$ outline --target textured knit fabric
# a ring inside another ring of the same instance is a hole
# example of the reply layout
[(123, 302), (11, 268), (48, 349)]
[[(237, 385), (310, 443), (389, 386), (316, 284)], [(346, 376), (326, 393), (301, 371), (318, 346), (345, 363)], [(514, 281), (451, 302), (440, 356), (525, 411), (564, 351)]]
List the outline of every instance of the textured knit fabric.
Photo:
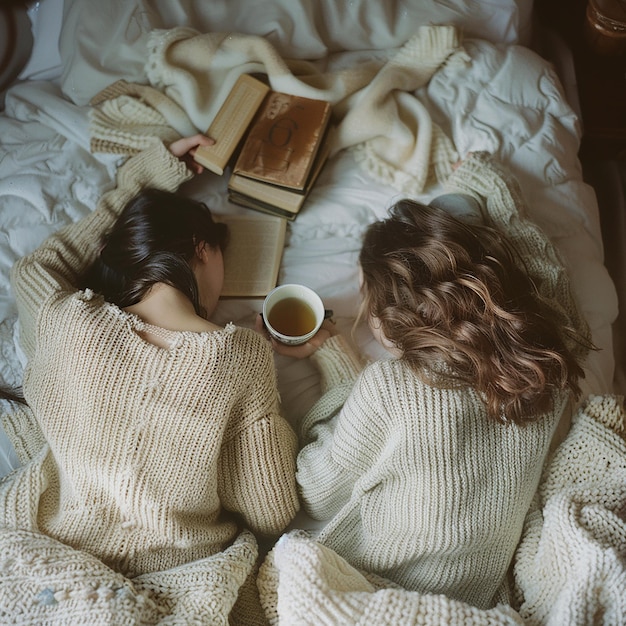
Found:
[[(44, 534), (22, 530), (5, 530), (0, 533), (0, 566), (3, 576), (0, 586), (0, 623), (36, 626), (48, 625), (71, 626), (79, 625), (100, 626), (166, 624), (211, 626), (243, 623), (231, 621), (232, 608), (238, 600), (238, 594), (258, 557), (255, 537), (248, 531), (243, 532), (223, 551), (180, 567), (141, 575), (130, 579), (109, 568), (94, 556), (63, 544)], [(263, 615), (259, 606), (256, 613), (258, 624)]]
[(514, 574), (520, 614), (527, 624), (553, 624), (561, 626), (586, 626), (590, 624), (616, 625), (626, 624), (626, 415), (623, 396), (592, 396), (573, 416), (570, 432), (554, 453), (541, 481), (536, 499), (527, 517), (523, 534), (515, 559)]
[(546, 466), (537, 495), (527, 516), (521, 541), (513, 562), (517, 596), (514, 607), (499, 604), (489, 609), (480, 609), (445, 596), (406, 590), (389, 581), (353, 567), (338, 554), (301, 531), (293, 531), (283, 536), (262, 564), (257, 581), (263, 606), (270, 624), (308, 625), (415, 626), (442, 624), (447, 626), (488, 625), (613, 626), (626, 623), (626, 419), (622, 396), (589, 396), (574, 416), (571, 429)]
[(263, 564), (259, 573), (258, 583), (265, 612), (271, 625), (328, 626), (420, 626), (440, 624), (447, 626), (520, 626), (525, 623), (512, 607), (501, 604), (493, 608), (483, 610), (445, 596), (408, 591), (380, 577), (356, 569), (334, 551), (309, 537), (302, 531), (292, 531), (281, 538)]
[(469, 58), (461, 46), (461, 35), (455, 27), (447, 25), (422, 27), (389, 59), (355, 65), (347, 70), (320, 72), (310, 63), (284, 58), (266, 38), (236, 33), (201, 33), (186, 27), (153, 31), (149, 37), (145, 68), (148, 86), (118, 81), (94, 97), (90, 128), (92, 151), (128, 154), (144, 149), (157, 136), (169, 141), (177, 133), (188, 134), (190, 127), (205, 132), (238, 76), (243, 73), (265, 74), (271, 87), (278, 91), (330, 101), (334, 106), (334, 122), (337, 126), (331, 150), (353, 149), (355, 158), (370, 175), (407, 193), (419, 194), (430, 179), (444, 180), (459, 156), (451, 142), (413, 93), (428, 83), (437, 70), (449, 63), (467, 63)]
[[(112, 223), (126, 201), (147, 185), (173, 191), (192, 174), (160, 144), (128, 161), (119, 171), (117, 188), (107, 193), (93, 214), (51, 236), (38, 250), (16, 263), (12, 277), (21, 323), (21, 339), (29, 360), (22, 388), (33, 414), (47, 443), (41, 453), (0, 485), (0, 522), (7, 527), (39, 532), (67, 545), (95, 556), (112, 569), (128, 576), (162, 571), (217, 554), (231, 544), (240, 532), (239, 519), (254, 532), (276, 535), (290, 522), (299, 507), (295, 482), (296, 435), (280, 414), (273, 354), (267, 341), (252, 330), (228, 325), (223, 329), (202, 333), (178, 332), (170, 349), (159, 348), (140, 337), (145, 323), (88, 291), (76, 291), (77, 280), (97, 252), (100, 236)], [(15, 430), (21, 439), (28, 438), (21, 426), (27, 417), (19, 414)], [(33, 448), (21, 441), (19, 448), (26, 453)]]
[[(298, 457), (298, 481), (306, 508), (315, 519), (328, 520), (318, 539), (359, 569), (377, 573), (411, 590), (441, 594), (484, 609), (507, 597), (506, 575), (523, 527), (523, 523), (538, 484), (553, 433), (570, 394), (555, 394), (553, 410), (527, 426), (503, 425), (487, 418), (484, 402), (472, 388), (435, 388), (421, 381), (402, 359), (383, 360), (368, 365), (358, 376), (351, 393), (347, 381), (357, 376), (357, 367), (337, 368), (337, 353), (344, 349), (334, 337), (320, 348), (315, 357), (327, 391), (301, 423), (303, 448)], [(588, 331), (571, 295), (566, 274), (551, 243), (538, 228), (523, 217), (521, 195), (516, 183), (491, 165), (486, 155), (474, 155), (455, 171), (448, 182), (448, 190), (476, 197), (485, 211), (485, 219), (512, 238), (544, 297), (553, 302), (564, 324), (571, 324), (586, 336)], [(582, 358), (586, 349), (575, 344), (577, 354)]]

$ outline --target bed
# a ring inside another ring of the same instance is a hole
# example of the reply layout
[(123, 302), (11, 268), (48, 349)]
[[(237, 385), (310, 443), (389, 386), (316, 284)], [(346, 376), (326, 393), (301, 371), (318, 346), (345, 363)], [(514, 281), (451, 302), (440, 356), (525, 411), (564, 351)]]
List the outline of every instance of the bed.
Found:
[[(25, 363), (19, 347), (19, 327), (8, 281), (11, 265), (56, 229), (87, 214), (113, 182), (116, 166), (136, 137), (119, 139), (117, 151), (93, 152), (95, 97), (111, 85), (143, 85), (184, 110), (185, 115), (163, 113), (161, 130), (176, 119), (177, 131), (206, 129), (233, 76), (242, 71), (266, 71), (274, 89), (319, 93), (322, 77), (364, 75), (352, 89), (337, 81), (331, 83), (344, 140), (328, 161), (298, 218), (290, 223), (278, 281), (302, 283), (318, 291), (338, 324), (367, 358), (386, 358), (365, 327), (352, 328), (359, 300), (356, 260), (364, 226), (385, 214), (392, 203), (406, 194), (427, 202), (439, 193), (452, 161), (476, 150), (494, 153), (514, 172), (524, 191), (530, 214), (556, 243), (570, 274), (573, 290), (590, 325), (596, 347), (585, 363), (584, 398), (603, 398), (601, 413), (611, 413), (614, 433), (625, 426), (613, 385), (614, 363), (611, 326), (617, 314), (616, 291), (603, 263), (603, 248), (595, 193), (583, 180), (577, 153), (582, 129), (554, 66), (529, 48), (533, 40), (532, 1), (401, 0), (387, 3), (364, 0), (274, 0), (249, 4), (244, 0), (193, 0), (151, 1), (44, 0), (38, 10), (52, 12), (45, 30), (34, 10), (34, 45), (29, 63), (6, 93), (0, 127), (0, 377), (7, 385), (19, 385)], [(388, 144), (365, 133), (360, 142), (353, 115), (365, 102), (390, 114), (410, 113), (407, 128), (413, 142), (411, 170), (394, 161)], [(296, 423), (319, 395), (318, 374), (308, 362), (275, 357), (285, 415)], [(564, 596), (557, 585), (550, 593), (525, 586), (520, 613), (504, 608), (490, 617), (501, 623), (548, 623), (588, 623), (565, 621), (565, 606), (582, 602), (579, 595)], [(415, 81), (384, 86), (388, 71), (411, 40), (444, 26), (456, 39), (444, 56), (429, 65), (420, 55), (412, 59)], [(339, 598), (332, 582), (344, 575), (341, 594), (356, 593), (373, 623), (394, 623), (373, 608), (380, 598), (376, 581), (346, 577), (346, 568), (332, 560), (334, 576), (316, 569), (328, 597)], [(226, 178), (206, 173), (186, 185), (183, 192), (203, 200), (217, 212), (246, 212), (227, 201)], [(215, 322), (252, 326), (262, 304), (260, 300), (226, 299), (219, 304)], [(156, 54), (166, 60), (170, 43), (198, 41), (209, 33), (204, 49), (190, 46), (167, 71), (149, 66)], [(250, 57), (249, 36), (257, 36), (286, 63), (280, 73), (263, 57)], [(0, 474), (19, 466), (21, 460), (4, 433), (0, 432)], [(273, 559), (296, 580), (303, 573), (289, 558), (282, 540)], [(613, 475), (623, 477), (625, 457), (614, 455)], [(312, 550), (306, 538), (295, 531), (289, 540)], [(306, 592), (290, 590), (281, 610)], [(411, 608), (415, 599), (394, 590)], [(300, 516), (293, 526), (307, 528), (308, 520)], [(279, 585), (266, 570), (265, 583)], [(229, 55), (219, 57), (219, 51), (230, 44)], [(124, 120), (109, 118), (109, 129)], [(208, 71), (212, 79), (205, 83), (200, 74)]]

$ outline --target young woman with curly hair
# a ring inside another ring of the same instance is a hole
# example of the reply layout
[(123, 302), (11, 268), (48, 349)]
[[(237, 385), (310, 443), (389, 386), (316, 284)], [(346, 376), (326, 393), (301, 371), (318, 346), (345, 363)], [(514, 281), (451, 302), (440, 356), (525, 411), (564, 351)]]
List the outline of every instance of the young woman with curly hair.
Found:
[(321, 373), (323, 395), (302, 422), (297, 478), (306, 510), (324, 524), (318, 539), (359, 568), (383, 576), (410, 590), (447, 595), (484, 609), (508, 600), (507, 573), (559, 419), (580, 393), (581, 362), (591, 346), (587, 325), (578, 311), (564, 269), (551, 242), (523, 213), (522, 195), (515, 181), (483, 154), (470, 155), (449, 178), (447, 193), (425, 206), (408, 199), (395, 204), (388, 218), (373, 224), (366, 231), (360, 255), (363, 303), (361, 314), (392, 356), (363, 367), (340, 334), (330, 335), (312, 356)]

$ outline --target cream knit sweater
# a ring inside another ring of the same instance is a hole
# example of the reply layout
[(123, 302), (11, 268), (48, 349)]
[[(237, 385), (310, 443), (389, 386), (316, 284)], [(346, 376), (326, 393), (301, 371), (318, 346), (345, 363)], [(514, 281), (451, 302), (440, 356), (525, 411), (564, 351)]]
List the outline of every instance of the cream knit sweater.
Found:
[[(12, 276), (21, 324), (21, 338), (29, 360), (24, 379), (24, 394), (50, 449), (45, 461), (32, 462), (0, 488), (0, 519), (5, 525), (25, 527), (28, 516), (24, 511), (25, 494), (34, 530), (95, 556), (115, 570), (129, 576), (166, 569), (218, 553), (232, 543), (239, 531), (234, 511), (253, 532), (278, 535), (299, 509), (295, 481), (296, 436), (280, 413), (273, 356), (269, 344), (254, 331), (229, 325), (211, 333), (180, 332), (171, 349), (158, 348), (140, 338), (143, 322), (89, 291), (76, 291), (77, 279), (97, 253), (99, 235), (110, 226), (126, 201), (146, 185), (173, 191), (192, 174), (157, 141), (154, 147), (130, 159), (118, 172), (118, 187), (106, 194), (93, 214), (51, 236), (37, 251), (17, 262)], [(20, 509), (9, 494), (21, 489)], [(42, 495), (32, 486), (41, 485)]]
[(343, 558), (302, 531), (293, 531), (281, 537), (260, 568), (257, 580), (261, 601), (270, 624), (293, 624), (317, 626), (321, 624), (353, 624), (377, 626), (420, 626), (438, 624), (449, 626), (511, 626), (515, 625), (586, 626), (593, 624), (626, 624), (626, 418), (622, 396), (589, 396), (573, 416), (571, 428), (546, 465), (536, 496), (526, 518), (523, 534), (514, 559), (515, 608), (502, 603), (488, 609), (480, 609), (446, 596), (406, 590), (387, 580), (353, 567)]
[[(535, 493), (554, 430), (570, 396), (564, 393), (555, 397), (554, 410), (527, 427), (505, 426), (488, 419), (480, 396), (472, 389), (438, 389), (421, 382), (401, 359), (374, 362), (358, 374), (358, 361), (348, 354), (340, 336), (327, 340), (314, 357), (321, 372), (324, 394), (300, 425), (303, 447), (299, 455), (297, 478), (306, 509), (315, 519), (328, 520), (318, 539), (359, 569), (379, 574), (410, 590), (440, 594), (485, 609), (507, 599), (506, 574), (522, 531), (524, 518)], [(566, 275), (555, 250), (543, 233), (522, 215), (521, 195), (516, 183), (494, 168), (485, 154), (472, 155), (449, 179), (448, 191), (468, 193), (480, 200), (488, 220), (511, 236), (544, 295), (560, 313), (563, 323), (571, 323), (585, 335), (589, 333), (569, 290)], [(586, 350), (575, 347), (581, 359)]]

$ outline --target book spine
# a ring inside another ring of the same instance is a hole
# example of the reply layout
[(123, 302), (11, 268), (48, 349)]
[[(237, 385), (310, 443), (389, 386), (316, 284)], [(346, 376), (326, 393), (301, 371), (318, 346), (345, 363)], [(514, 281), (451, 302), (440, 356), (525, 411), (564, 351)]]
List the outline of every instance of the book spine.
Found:
[(242, 194), (232, 191), (228, 193), (228, 200), (233, 203), (246, 208), (270, 215), (281, 217), (289, 221), (294, 221), (296, 217), (297, 213), (283, 209), (274, 205), (260, 201), (254, 198), (250, 198)]

